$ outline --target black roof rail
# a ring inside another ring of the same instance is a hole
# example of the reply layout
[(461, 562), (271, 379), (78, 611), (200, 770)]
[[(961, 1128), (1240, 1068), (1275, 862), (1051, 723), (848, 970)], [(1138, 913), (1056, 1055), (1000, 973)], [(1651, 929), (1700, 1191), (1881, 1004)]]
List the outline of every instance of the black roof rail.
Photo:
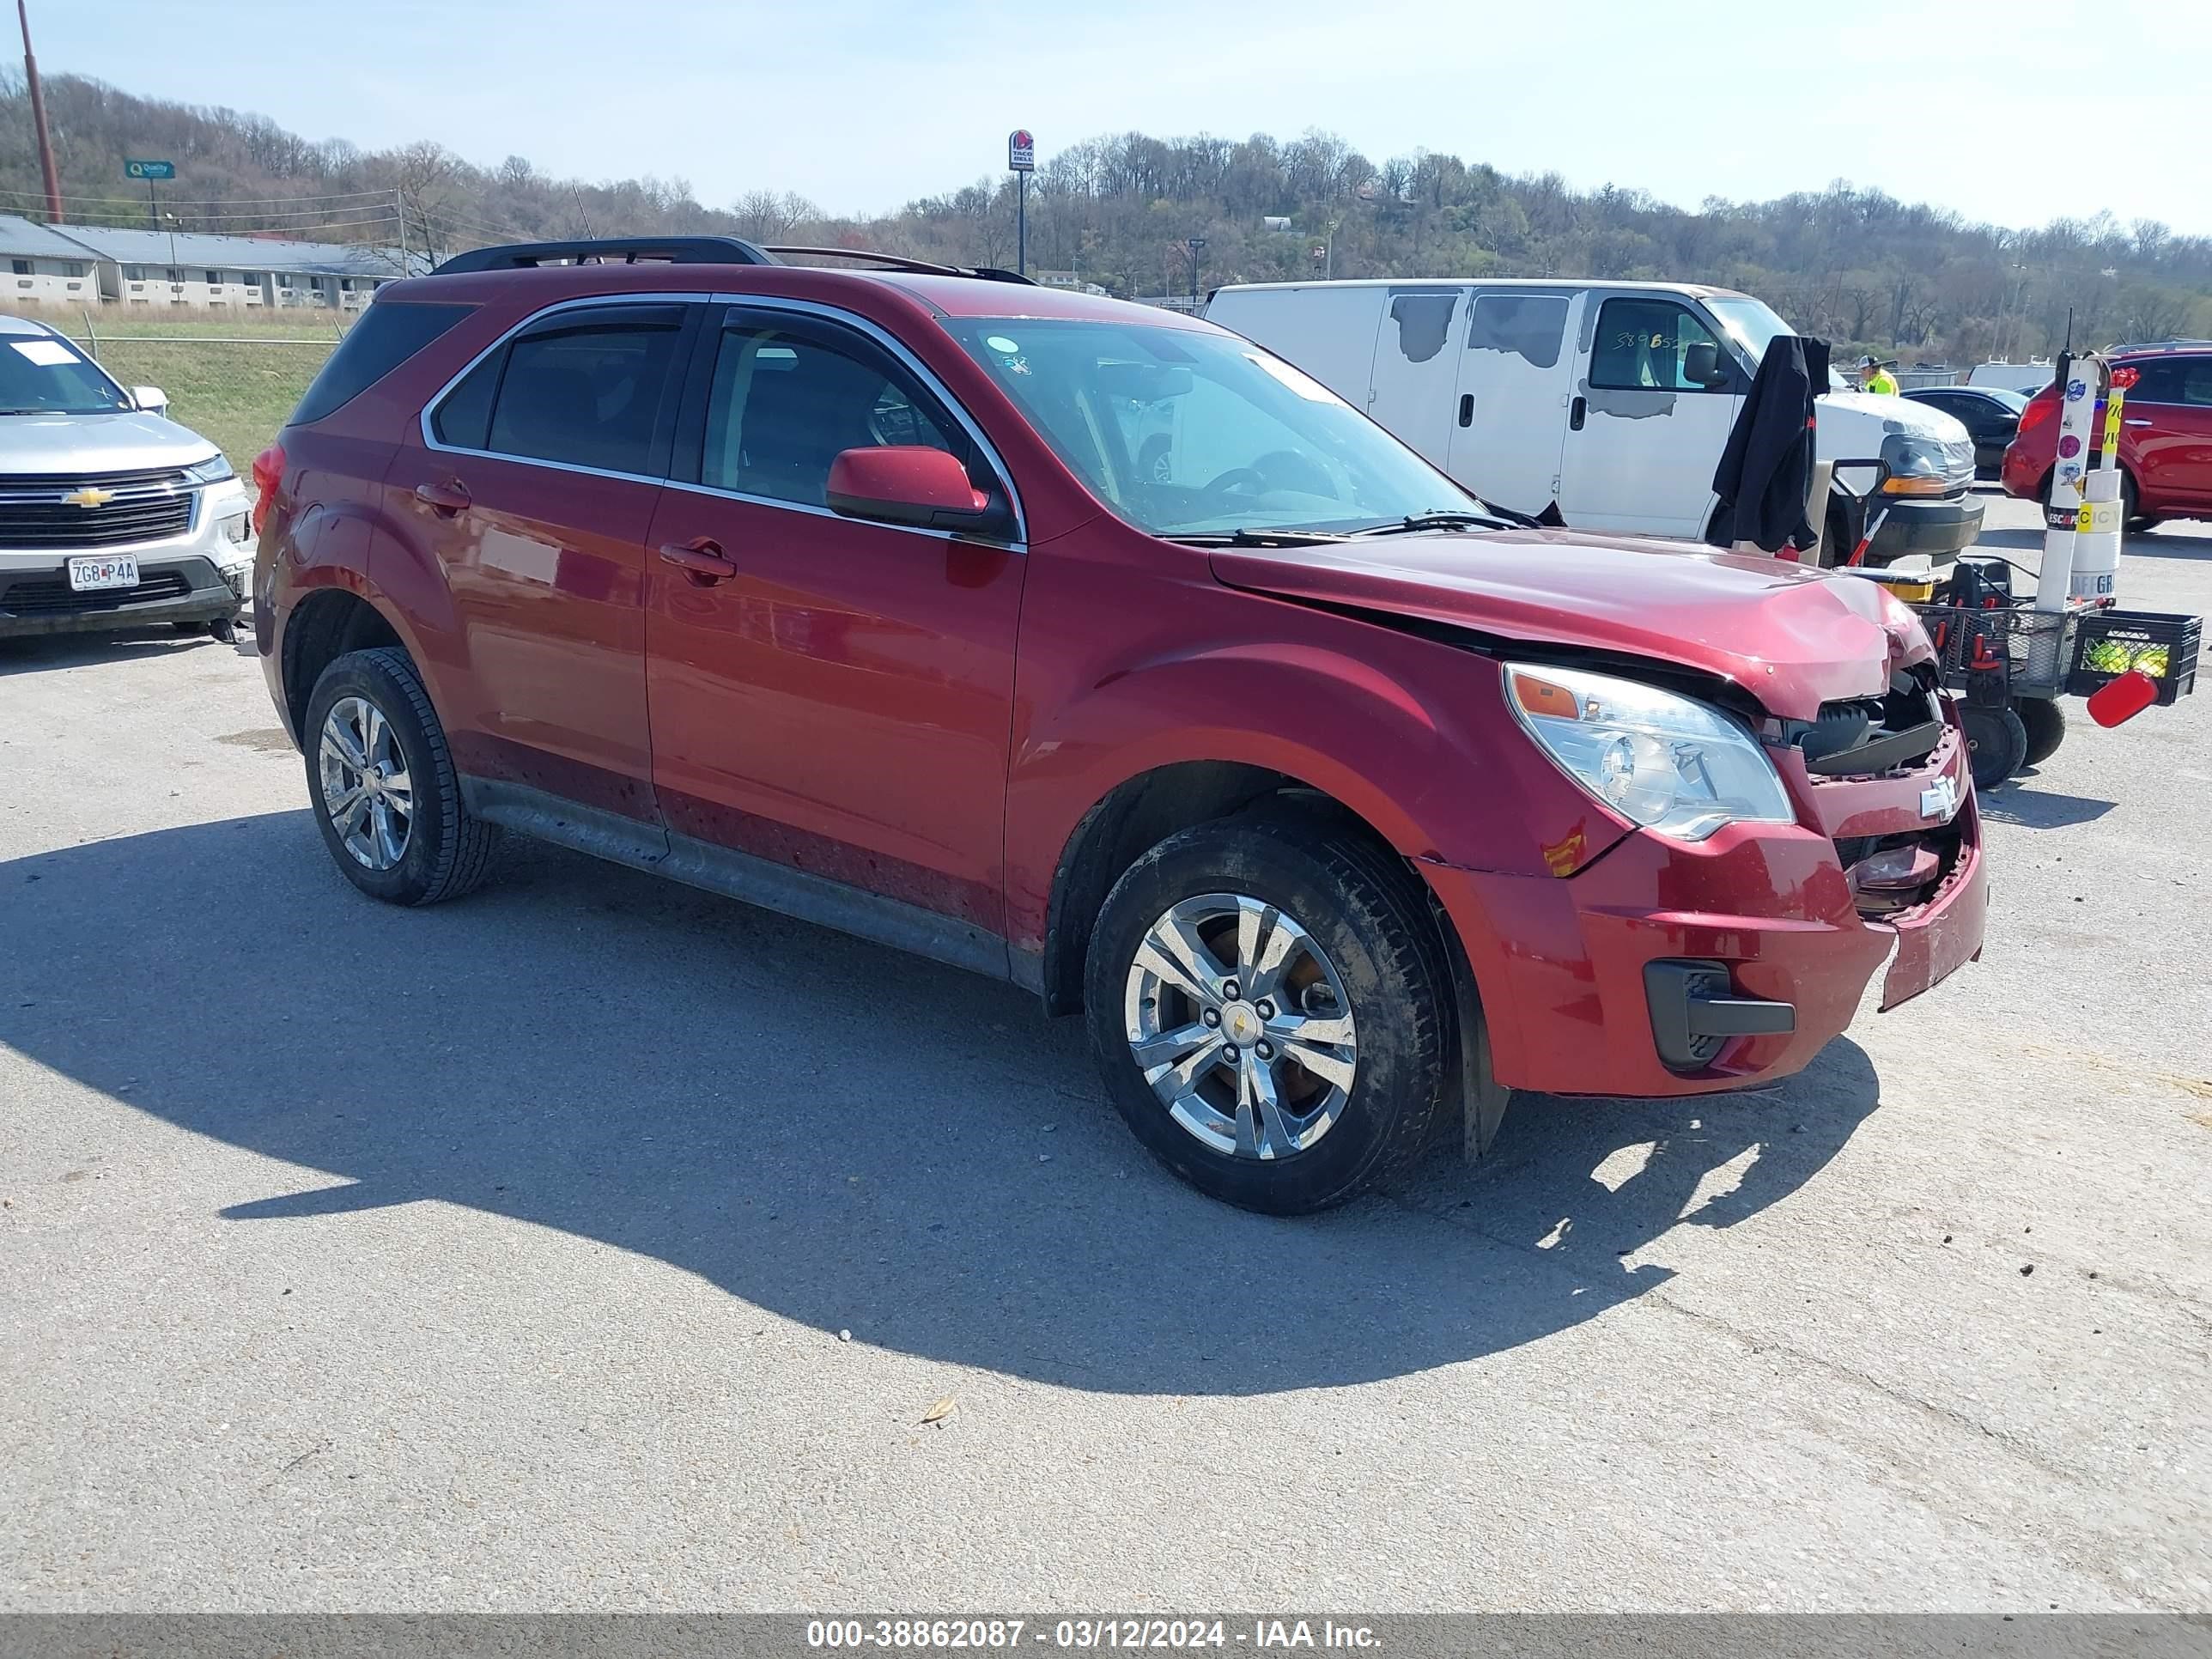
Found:
[(623, 237), (503, 245), (477, 249), (452, 256), (435, 268), (432, 275), (533, 268), (554, 263), (667, 263), (683, 264), (770, 264), (777, 262), (767, 250), (736, 236)]
[(870, 250), (827, 246), (787, 245), (765, 245), (761, 251), (779, 259), (787, 255), (846, 258), (910, 273), (959, 276), (1035, 286), (1034, 281), (1013, 271), (991, 267), (968, 268), (932, 262)]

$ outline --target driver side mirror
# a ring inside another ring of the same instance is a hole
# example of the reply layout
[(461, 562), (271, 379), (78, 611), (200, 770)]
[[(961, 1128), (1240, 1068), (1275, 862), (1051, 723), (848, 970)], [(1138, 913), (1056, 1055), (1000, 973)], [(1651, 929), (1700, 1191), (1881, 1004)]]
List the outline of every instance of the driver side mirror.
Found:
[(130, 394), (132, 407), (138, 411), (161, 414), (166, 410), (169, 402), (166, 393), (161, 387), (150, 386), (137, 386), (131, 388)]
[(1728, 384), (1730, 375), (1729, 367), (1722, 361), (1717, 345), (1711, 341), (1689, 343), (1685, 349), (1682, 364), (1683, 377), (1689, 382), (1710, 391), (1717, 390)]
[(827, 477), (824, 504), (842, 516), (878, 522), (954, 530), (979, 528), (992, 516), (991, 497), (974, 488), (961, 461), (949, 452), (927, 446), (878, 446), (846, 449), (835, 458)]

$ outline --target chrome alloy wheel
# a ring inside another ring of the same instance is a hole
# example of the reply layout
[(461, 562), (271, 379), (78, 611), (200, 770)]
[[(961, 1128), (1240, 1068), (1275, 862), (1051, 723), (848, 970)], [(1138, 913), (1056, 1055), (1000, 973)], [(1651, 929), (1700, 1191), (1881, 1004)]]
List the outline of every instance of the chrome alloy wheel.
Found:
[(414, 803), (406, 762), (391, 724), (374, 704), (359, 696), (347, 696), (333, 702), (324, 724), (319, 745), (319, 772), (324, 808), (336, 834), (352, 858), (372, 871), (393, 869), (404, 855), (411, 832)]
[(1137, 1065), (1160, 1102), (1187, 1132), (1216, 1152), (1240, 1158), (1274, 1159), (1309, 1149), (1334, 1126), (1344, 1109), (1357, 1076), (1357, 1045), (1349, 1000), (1337, 970), (1316, 942), (1294, 919), (1255, 897), (1209, 893), (1184, 899), (1163, 914), (1144, 934), (1126, 978), (1124, 1030)]

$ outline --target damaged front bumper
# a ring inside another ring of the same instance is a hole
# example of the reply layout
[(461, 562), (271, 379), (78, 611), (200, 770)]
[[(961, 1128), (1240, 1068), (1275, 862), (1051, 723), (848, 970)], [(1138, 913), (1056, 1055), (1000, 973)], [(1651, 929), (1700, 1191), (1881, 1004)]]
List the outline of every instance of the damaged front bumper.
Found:
[[(1424, 874), (1461, 936), (1486, 1008), (1495, 1077), (1504, 1085), (1557, 1093), (1668, 1097), (1742, 1087), (1797, 1072), (1850, 1024), (1869, 981), (1887, 964), (1880, 1005), (1887, 1011), (1927, 989), (1980, 952), (1986, 908), (1986, 878), (1963, 736), (1953, 723), (1923, 763), (1882, 777), (1814, 779), (1792, 757), (1778, 763), (1801, 814), (1797, 824), (1735, 824), (1689, 845), (1638, 830), (1569, 878), (1522, 877), (1425, 863)], [(1882, 852), (1925, 841), (1936, 862), (1918, 889), (1855, 887), (1851, 874)]]

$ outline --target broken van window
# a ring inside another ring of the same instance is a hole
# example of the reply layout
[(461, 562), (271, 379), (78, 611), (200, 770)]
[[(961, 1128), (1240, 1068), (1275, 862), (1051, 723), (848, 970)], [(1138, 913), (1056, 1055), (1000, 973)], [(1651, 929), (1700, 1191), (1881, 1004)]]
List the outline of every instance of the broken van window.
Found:
[(1498, 350), (1518, 356), (1535, 368), (1548, 368), (1557, 365), (1562, 350), (1569, 301), (1566, 295), (1529, 294), (1478, 294), (1473, 306), (1467, 348), (1471, 350)]
[(1389, 314), (1398, 324), (1400, 352), (1411, 362), (1424, 362), (1434, 357), (1443, 347), (1458, 297), (1458, 289), (1391, 289)]

